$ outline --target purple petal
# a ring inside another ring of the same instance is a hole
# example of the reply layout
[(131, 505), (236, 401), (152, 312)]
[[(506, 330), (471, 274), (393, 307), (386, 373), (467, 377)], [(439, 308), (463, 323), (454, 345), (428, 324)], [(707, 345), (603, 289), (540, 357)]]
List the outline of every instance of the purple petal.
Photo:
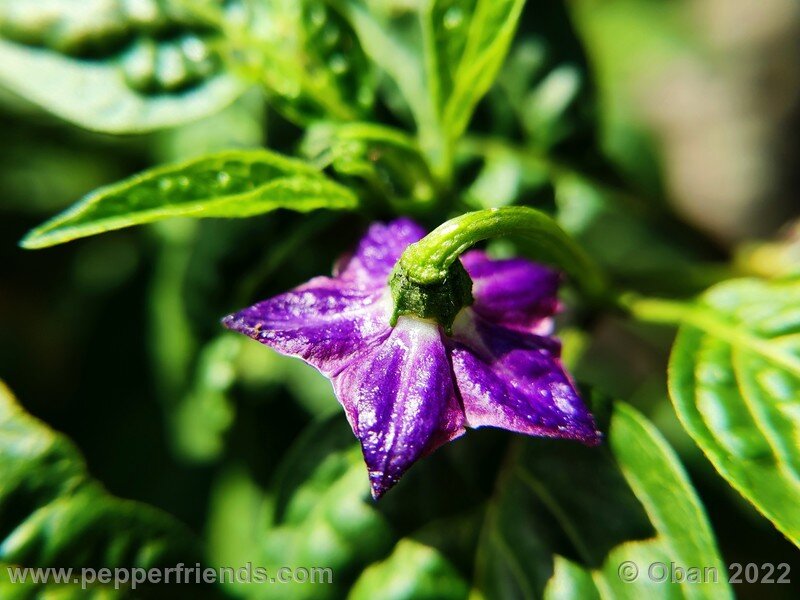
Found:
[(369, 350), (390, 335), (389, 316), (392, 301), (385, 290), (361, 290), (345, 284), (334, 278), (316, 277), (305, 284), (288, 292), (258, 303), (223, 319), (225, 326), (259, 341), (283, 354), (300, 357), (328, 376), (334, 375), (352, 361), (358, 353)]
[(385, 286), (395, 264), (407, 246), (422, 239), (426, 231), (409, 219), (401, 218), (388, 223), (373, 223), (360, 241), (354, 253), (345, 257), (337, 263), (335, 274), (343, 280), (352, 281), (360, 286), (367, 287)]
[(560, 344), (550, 338), (514, 331), (491, 323), (466, 310), (455, 323), (455, 341), (451, 353), (453, 368), (469, 427), (493, 426), (530, 435), (576, 439), (590, 446), (599, 443), (600, 435), (588, 410), (579, 397), (572, 382), (560, 363)]
[(560, 276), (557, 271), (521, 258), (498, 260), (492, 260), (482, 251), (470, 251), (461, 257), (462, 262), (473, 281), (474, 311), (489, 320), (513, 329), (540, 334), (550, 333), (552, 326), (551, 316), (558, 310), (559, 303), (557, 297)]
[(371, 483), (373, 496), (377, 499), (396, 483), (415, 461), (444, 443), (464, 433), (464, 415), (455, 393), (450, 366), (438, 326), (409, 317), (401, 317), (388, 338), (368, 353), (362, 355), (333, 379), (335, 392), (343, 406), (355, 434), (360, 440)]

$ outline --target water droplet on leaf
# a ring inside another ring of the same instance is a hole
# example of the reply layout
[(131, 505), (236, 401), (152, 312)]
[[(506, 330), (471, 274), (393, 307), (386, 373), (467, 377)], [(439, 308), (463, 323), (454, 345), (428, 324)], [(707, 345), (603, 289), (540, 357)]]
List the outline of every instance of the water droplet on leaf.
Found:
[(349, 68), (349, 63), (345, 57), (341, 54), (335, 54), (330, 58), (329, 64), (331, 71), (335, 74), (340, 75), (346, 72)]
[(231, 176), (228, 172), (224, 171), (220, 171), (217, 175), (217, 179), (219, 184), (222, 188), (226, 187), (230, 184), (231, 180)]
[(320, 4), (314, 4), (310, 7), (309, 20), (311, 24), (316, 27), (321, 27), (325, 23), (326, 19), (326, 11), (324, 6)]
[(464, 20), (464, 14), (461, 8), (456, 6), (452, 6), (446, 11), (443, 17), (443, 22), (445, 29), (452, 30), (460, 26)]

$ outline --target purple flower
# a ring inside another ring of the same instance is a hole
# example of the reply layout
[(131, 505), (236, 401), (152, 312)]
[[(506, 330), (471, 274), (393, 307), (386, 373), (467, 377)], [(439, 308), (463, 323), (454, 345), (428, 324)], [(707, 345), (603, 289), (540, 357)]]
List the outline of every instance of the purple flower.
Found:
[(426, 233), (409, 219), (399, 219), (388, 224), (373, 224), (353, 254), (339, 260), (333, 277), (317, 277), (295, 289), (226, 317), (223, 324), (285, 354), (300, 357), (331, 379), (336, 394), (361, 445), (375, 499), (391, 488), (416, 460), (464, 433), (466, 427), (492, 426), (531, 435), (573, 439), (591, 445), (599, 443), (600, 433), (560, 362), (560, 343), (551, 337), (552, 316), (557, 309), (558, 272), (522, 259), (490, 260), (483, 251), (469, 251), (460, 259), (473, 281), (474, 305), (461, 310), (454, 322), (452, 336), (447, 336), (439, 325), (411, 316), (400, 316), (394, 328), (388, 323), (394, 307), (387, 280), (405, 248)]

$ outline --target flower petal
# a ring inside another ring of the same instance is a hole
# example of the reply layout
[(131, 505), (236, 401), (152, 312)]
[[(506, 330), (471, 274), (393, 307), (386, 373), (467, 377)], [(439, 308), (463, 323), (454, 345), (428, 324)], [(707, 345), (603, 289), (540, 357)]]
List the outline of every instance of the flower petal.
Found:
[(328, 376), (334, 375), (352, 361), (359, 352), (366, 351), (386, 338), (390, 334), (389, 317), (392, 302), (385, 290), (361, 290), (345, 284), (335, 278), (317, 277), (305, 284), (288, 292), (258, 303), (223, 319), (225, 326), (259, 341), (283, 354), (300, 357)]
[(370, 352), (362, 355), (333, 379), (335, 392), (343, 406), (355, 434), (360, 440), (371, 483), (373, 496), (377, 499), (393, 486), (415, 461), (444, 443), (464, 433), (464, 415), (455, 393), (450, 366), (438, 326), (410, 317), (401, 317), (389, 337)]
[(497, 260), (490, 259), (485, 252), (477, 250), (465, 253), (461, 258), (462, 262), (473, 281), (474, 311), (487, 319), (513, 329), (540, 334), (550, 333), (552, 326), (551, 316), (557, 311), (559, 305), (557, 295), (560, 278), (558, 271), (520, 258)]
[(387, 223), (373, 223), (360, 241), (354, 253), (345, 257), (337, 263), (335, 274), (343, 280), (352, 281), (361, 286), (370, 287), (385, 286), (395, 264), (407, 246), (422, 239), (426, 231), (409, 219), (401, 218)]
[(600, 435), (590, 413), (579, 397), (572, 382), (560, 363), (560, 344), (554, 339), (515, 331), (492, 324), (469, 310), (458, 317), (455, 326), (456, 341), (451, 351), (453, 368), (469, 427), (493, 426), (530, 435), (576, 439), (590, 446), (599, 443)]

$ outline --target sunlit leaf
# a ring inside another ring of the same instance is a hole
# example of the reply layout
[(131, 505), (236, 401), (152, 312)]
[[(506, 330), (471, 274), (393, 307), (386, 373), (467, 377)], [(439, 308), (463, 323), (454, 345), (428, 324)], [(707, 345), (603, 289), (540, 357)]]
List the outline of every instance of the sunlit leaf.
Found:
[(118, 183), (97, 190), (63, 213), (28, 234), (21, 244), (27, 248), (40, 248), (107, 231), (179, 216), (200, 218), (217, 217), (246, 217), (282, 208), (303, 212), (324, 208), (335, 209), (351, 209), (356, 207), (357, 199), (352, 192), (327, 178), (316, 169), (300, 161), (283, 157), (264, 150), (238, 150), (209, 155), (179, 164), (155, 168)]
[(298, 567), (319, 566), (332, 568), (334, 585), (299, 583), (271, 588), (263, 597), (300, 599), (340, 597), (343, 590), (364, 566), (382, 557), (391, 547), (391, 529), (370, 498), (362, 456), (345, 419), (338, 413), (333, 417), (314, 423), (297, 441), (283, 462), (276, 482), (277, 494), (271, 527), (260, 535), (266, 565)]
[(520, 0), (433, 0), (430, 18), (437, 50), (435, 59), (440, 77), (438, 85), (440, 90), (445, 132), (453, 139), (459, 137), (467, 127), (476, 105), (492, 85), (504, 61), (515, 32), (525, 1)]
[[(613, 454), (625, 478), (644, 508), (670, 561), (684, 568), (714, 568), (718, 574), (719, 583), (699, 586), (690, 582), (680, 586), (680, 596), (690, 598), (721, 598), (732, 597), (727, 582), (727, 569), (721, 558), (704, 508), (676, 455), (655, 427), (642, 415), (628, 405), (620, 403), (616, 405), (612, 419), (609, 439)], [(620, 580), (618, 563), (609, 563), (604, 569), (607, 578), (613, 581), (609, 586), (630, 589), (630, 584)], [(649, 565), (641, 560), (638, 567), (645, 568)], [(635, 592), (630, 591), (631, 597), (636, 597)], [(643, 573), (642, 580), (648, 577)]]
[(404, 539), (399, 542), (392, 553), (386, 560), (367, 567), (351, 589), (348, 596), (349, 600), (369, 600), (378, 596), (387, 600), (457, 600), (466, 599), (468, 592), (467, 584), (451, 564), (435, 549), (413, 540)]
[(463, 133), (479, 100), (485, 95), (499, 71), (515, 31), (518, 19), (524, 4), (524, 0), (433, 0), (407, 5), (391, 5), (372, 0), (338, 0), (336, 4), (352, 24), (367, 53), (392, 79), (401, 92), (416, 122), (422, 147), (436, 167), (448, 162), (449, 144)]
[(800, 280), (795, 278), (781, 281), (736, 280), (712, 287), (701, 299), (697, 311), (681, 328), (673, 348), (670, 365), (670, 393), (682, 423), (722, 476), (796, 544), (800, 544), (800, 512), (795, 509), (800, 492), (800, 306)]
[(223, 41), (218, 30), (199, 19), (178, 0), (137, 3), (104, 1), (76, 2), (69, 0), (50, 0), (44, 9), (37, 0), (3, 0), (0, 4), (0, 81), (10, 89), (62, 117), (89, 129), (117, 133), (149, 130), (195, 119), (218, 110), (233, 100), (243, 90), (243, 84), (228, 73), (219, 48)]
[[(611, 418), (609, 438), (610, 450), (590, 449), (548, 441), (526, 444), (505, 474), (500, 491), (490, 508), (477, 567), (477, 587), (486, 597), (519, 598), (633, 598), (649, 597), (680, 598), (730, 598), (726, 574), (702, 505), (675, 455), (654, 427), (630, 406), (618, 402)], [(653, 562), (715, 568), (721, 584), (700, 586), (692, 583), (654, 582), (647, 575), (647, 569)], [(633, 561), (641, 573), (632, 581), (624, 581), (619, 574), (623, 561)], [(581, 493), (575, 494), (575, 484), (580, 481)]]

